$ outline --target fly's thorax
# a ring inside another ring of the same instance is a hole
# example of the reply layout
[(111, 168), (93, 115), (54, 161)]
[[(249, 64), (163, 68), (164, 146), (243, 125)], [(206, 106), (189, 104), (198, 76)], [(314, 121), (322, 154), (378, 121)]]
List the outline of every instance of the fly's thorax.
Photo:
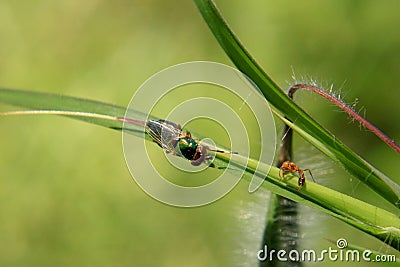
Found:
[(185, 158), (189, 160), (191, 160), (195, 159), (195, 157), (197, 150), (198, 144), (194, 139), (185, 137), (184, 138), (180, 138), (177, 148), (179, 148), (179, 153)]

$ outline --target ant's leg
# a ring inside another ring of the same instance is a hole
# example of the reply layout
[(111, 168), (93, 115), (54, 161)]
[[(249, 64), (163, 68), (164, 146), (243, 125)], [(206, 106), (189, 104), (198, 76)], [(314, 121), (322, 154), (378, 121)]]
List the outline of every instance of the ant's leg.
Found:
[(279, 173), (278, 171), (279, 177), (283, 179), (284, 177), (289, 171), (286, 169), (279, 168)]
[(316, 182), (312, 174), (310, 169), (305, 169), (302, 171), (308, 171), (309, 172), (311, 176), (313, 181)]

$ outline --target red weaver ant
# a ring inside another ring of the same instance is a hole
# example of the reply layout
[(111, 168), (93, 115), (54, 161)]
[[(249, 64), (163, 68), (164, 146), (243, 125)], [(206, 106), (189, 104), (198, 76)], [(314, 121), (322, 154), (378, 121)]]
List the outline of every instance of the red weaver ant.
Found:
[[(298, 173), (299, 177), (298, 183), (299, 189), (305, 184), (306, 178), (304, 171), (308, 171), (310, 174), (314, 182), (315, 182), (315, 180), (312, 174), (310, 169), (305, 169), (303, 170), (298, 167), (294, 162), (286, 161), (282, 163), (282, 164), (279, 171), (279, 176), (283, 178), (284, 175), (288, 173)], [(281, 172), (283, 173), (281, 176)]]

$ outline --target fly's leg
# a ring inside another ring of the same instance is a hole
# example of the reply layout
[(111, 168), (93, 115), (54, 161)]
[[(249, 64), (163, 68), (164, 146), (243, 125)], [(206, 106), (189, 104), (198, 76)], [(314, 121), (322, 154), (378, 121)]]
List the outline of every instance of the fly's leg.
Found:
[(202, 154), (198, 159), (190, 161), (192, 162), (190, 163), (194, 166), (198, 166), (202, 164), (204, 162), (205, 158)]
[(201, 146), (199, 145), (196, 150), (196, 153), (194, 157), (194, 160), (191, 161), (191, 164), (194, 166), (198, 166), (206, 160), (207, 156), (206, 157), (207, 147), (205, 146)]

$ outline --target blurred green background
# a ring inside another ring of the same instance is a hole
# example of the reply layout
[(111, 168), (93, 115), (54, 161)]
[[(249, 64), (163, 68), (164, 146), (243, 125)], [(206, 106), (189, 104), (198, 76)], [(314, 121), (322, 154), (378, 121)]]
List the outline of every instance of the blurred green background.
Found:
[[(228, 196), (206, 207), (188, 209), (176, 208), (161, 204), (148, 196), (135, 184), (125, 165), (119, 132), (72, 120), (48, 116), (1, 117), (0, 161), (0, 266), (234, 266), (255, 266), (254, 254), (259, 246), (267, 204), (267, 193), (261, 191), (251, 195), (246, 192), (247, 184), (243, 182)], [(0, 86), (64, 94), (126, 106), (135, 90), (150, 76), (166, 67), (187, 61), (208, 60), (232, 65), (209, 31), (192, 1), (106, 1), (102, 0), (70, 1), (8, 1), (0, 0)], [(274, 80), (285, 89), (291, 81), (292, 67), (297, 77), (312, 77), (322, 84), (335, 83), (349, 103), (359, 98), (359, 108), (366, 106), (367, 118), (396, 140), (400, 139), (398, 78), (400, 67), (399, 1), (298, 1), (220, 0), (216, 3), (243, 43)], [(296, 101), (349, 146), (390, 177), (399, 182), (400, 163), (398, 155), (370, 133), (349, 122), (347, 116), (319, 97), (302, 92), (296, 96)], [(297, 160), (303, 159), (307, 167), (320, 166), (321, 183), (384, 206), (383, 202), (324, 158), (297, 139)], [(375, 244), (377, 250), (387, 249), (343, 225), (342, 232), (335, 234), (332, 228), (337, 229), (338, 221), (305, 209), (305, 214), (313, 214), (304, 226), (303, 243), (327, 247), (326, 238), (344, 237), (359, 245)], [(2, 105), (0, 110), (12, 110), (16, 108)]]

